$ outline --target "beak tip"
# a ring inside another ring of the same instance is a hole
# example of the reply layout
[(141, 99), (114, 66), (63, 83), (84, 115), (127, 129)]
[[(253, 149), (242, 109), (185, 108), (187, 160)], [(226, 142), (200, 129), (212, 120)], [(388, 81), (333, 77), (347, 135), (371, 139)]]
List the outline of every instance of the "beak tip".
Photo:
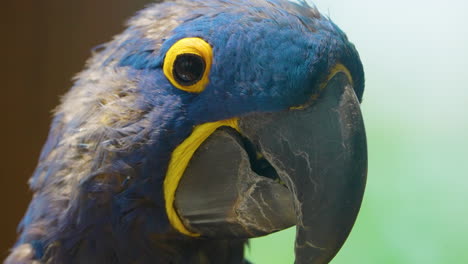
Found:
[(248, 132), (250, 137), (256, 137), (256, 142), (269, 162), (273, 165), (281, 179), (291, 191), (295, 203), (297, 220), (296, 251), (296, 263), (328, 263), (335, 255), (344, 243), (354, 225), (361, 203), (365, 186), (367, 166), (367, 151), (365, 131), (358, 100), (348, 79), (344, 74), (338, 73), (328, 83), (319, 100), (307, 108), (296, 111), (289, 111), (273, 116), (267, 116), (266, 122), (260, 122), (258, 117), (242, 120), (241, 129)]

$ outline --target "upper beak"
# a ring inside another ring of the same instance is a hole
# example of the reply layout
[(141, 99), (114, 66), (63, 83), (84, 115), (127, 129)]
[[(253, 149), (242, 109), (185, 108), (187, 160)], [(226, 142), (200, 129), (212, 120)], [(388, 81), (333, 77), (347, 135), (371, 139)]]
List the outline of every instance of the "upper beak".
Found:
[(312, 105), (300, 110), (290, 110), (278, 113), (257, 113), (242, 117), (238, 122), (240, 133), (232, 128), (220, 128), (209, 137), (194, 154), (177, 188), (175, 206), (180, 218), (188, 229), (203, 236), (223, 238), (228, 237), (246, 238), (264, 235), (295, 225), (297, 229), (295, 249), (297, 264), (308, 263), (328, 263), (336, 254), (346, 239), (356, 219), (364, 192), (367, 170), (367, 152), (365, 132), (358, 100), (346, 75), (338, 72), (327, 84), (319, 98)]

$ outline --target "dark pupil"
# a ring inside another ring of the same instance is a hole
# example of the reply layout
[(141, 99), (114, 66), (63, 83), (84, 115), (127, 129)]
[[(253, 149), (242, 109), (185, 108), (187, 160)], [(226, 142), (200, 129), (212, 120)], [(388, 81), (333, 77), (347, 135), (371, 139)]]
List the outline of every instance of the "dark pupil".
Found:
[(193, 54), (183, 54), (177, 56), (174, 64), (173, 71), (173, 75), (177, 82), (178, 82), (182, 85), (187, 86), (192, 85), (199, 81), (202, 77), (205, 69), (205, 64), (203, 60), (200, 56)]

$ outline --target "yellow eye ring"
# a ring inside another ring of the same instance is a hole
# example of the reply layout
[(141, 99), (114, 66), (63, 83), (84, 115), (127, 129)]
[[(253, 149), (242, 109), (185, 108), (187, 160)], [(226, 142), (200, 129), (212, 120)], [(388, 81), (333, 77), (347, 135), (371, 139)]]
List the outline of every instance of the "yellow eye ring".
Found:
[(211, 68), (212, 60), (212, 47), (203, 39), (195, 37), (180, 39), (167, 51), (164, 61), (163, 70), (165, 76), (175, 87), (181, 90), (193, 93), (199, 93), (203, 91), (209, 82), (208, 76)]

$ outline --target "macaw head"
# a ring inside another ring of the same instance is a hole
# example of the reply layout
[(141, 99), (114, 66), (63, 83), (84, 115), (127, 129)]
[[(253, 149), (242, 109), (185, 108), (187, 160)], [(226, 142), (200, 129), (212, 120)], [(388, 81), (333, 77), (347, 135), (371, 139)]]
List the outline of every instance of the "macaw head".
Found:
[[(151, 5), (130, 21), (128, 29), (101, 48), (88, 63), (89, 67), (77, 77), (77, 82), (58, 109), (52, 130), (31, 183), (36, 195), (23, 222), (22, 242), (41, 240), (42, 246), (75, 248), (82, 244), (70, 238), (86, 234), (86, 241), (97, 240), (106, 233), (116, 239), (129, 238), (164, 237), (168, 234), (188, 240), (244, 239), (264, 235), (296, 225), (296, 263), (323, 263), (329, 261), (343, 244), (356, 219), (365, 186), (367, 160), (365, 133), (359, 105), (364, 89), (363, 69), (358, 54), (343, 32), (327, 18), (304, 2), (296, 3), (280, 0), (232, 1), (226, 0), (180, 1)], [(47, 227), (47, 234), (37, 234), (37, 229), (28, 227), (38, 223)], [(54, 212), (47, 215), (39, 213), (38, 207)]]

